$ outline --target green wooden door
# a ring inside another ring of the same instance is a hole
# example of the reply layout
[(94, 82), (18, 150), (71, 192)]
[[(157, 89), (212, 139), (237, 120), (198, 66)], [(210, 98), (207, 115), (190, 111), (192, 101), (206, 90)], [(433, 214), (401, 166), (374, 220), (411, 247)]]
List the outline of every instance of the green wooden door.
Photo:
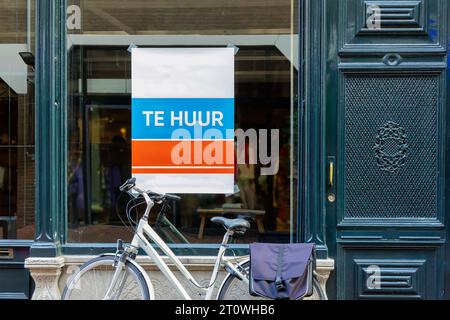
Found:
[(336, 259), (336, 270), (329, 284), (330, 294), (338, 299), (441, 299), (450, 295), (444, 288), (448, 270), (446, 254), (448, 250), (447, 222), (450, 217), (444, 195), (449, 184), (446, 161), (448, 146), (447, 96), (448, 88), (447, 49), (449, 5), (447, 0), (404, 0), (398, 1), (376, 0), (329, 0), (311, 2), (311, 6), (320, 6), (325, 17), (323, 24), (323, 76), (326, 81), (323, 88), (324, 106), (323, 126), (324, 148), (322, 159), (323, 206), (327, 221), (327, 242), (330, 255)]

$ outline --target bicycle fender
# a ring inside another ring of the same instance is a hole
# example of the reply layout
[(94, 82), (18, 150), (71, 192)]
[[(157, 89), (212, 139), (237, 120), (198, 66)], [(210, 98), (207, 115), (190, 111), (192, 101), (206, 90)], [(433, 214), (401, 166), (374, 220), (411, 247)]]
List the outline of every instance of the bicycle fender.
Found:
[[(151, 281), (147, 273), (136, 261), (129, 258), (126, 260), (133, 265), (133, 266), (137, 268), (139, 272), (143, 275), (144, 279), (145, 280), (148, 287), (150, 296), (150, 300), (155, 300), (155, 294), (153, 286)], [(117, 256), (113, 253), (108, 253), (100, 255), (101, 257), (106, 256), (110, 256), (114, 257)]]

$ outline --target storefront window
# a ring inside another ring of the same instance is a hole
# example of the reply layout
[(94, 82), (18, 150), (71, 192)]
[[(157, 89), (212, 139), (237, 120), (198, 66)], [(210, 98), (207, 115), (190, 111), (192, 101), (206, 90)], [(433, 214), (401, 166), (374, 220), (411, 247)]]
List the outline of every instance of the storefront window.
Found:
[(231, 47), (236, 48), (235, 65), (235, 128), (245, 130), (279, 130), (277, 171), (270, 175), (261, 175), (262, 164), (237, 164), (236, 193), (232, 195), (182, 195), (183, 201), (173, 204), (166, 216), (175, 229), (158, 219), (156, 210), (152, 222), (157, 230), (170, 243), (219, 243), (224, 230), (209, 223), (209, 219), (223, 208), (237, 208), (255, 217), (255, 222), (247, 237), (238, 241), (245, 243), (256, 241), (290, 241), (295, 235), (297, 168), (296, 150), (297, 138), (297, 65), (298, 61), (297, 6), (296, 1), (287, 0), (219, 1), (214, 0), (158, 1), (137, 0), (125, 1), (69, 1), (67, 12), (68, 44), (68, 137), (68, 180), (68, 241), (74, 243), (109, 243), (119, 238), (131, 240), (131, 234), (118, 217), (116, 207), (122, 216), (126, 199), (120, 199), (119, 185), (131, 176), (131, 60), (130, 45), (141, 47)]
[(34, 49), (34, 1), (8, 1), (2, 1), (0, 15), (0, 240), (13, 240), (17, 239), (28, 240), (34, 239), (35, 197), (35, 161), (34, 122), (34, 79), (32, 61)]

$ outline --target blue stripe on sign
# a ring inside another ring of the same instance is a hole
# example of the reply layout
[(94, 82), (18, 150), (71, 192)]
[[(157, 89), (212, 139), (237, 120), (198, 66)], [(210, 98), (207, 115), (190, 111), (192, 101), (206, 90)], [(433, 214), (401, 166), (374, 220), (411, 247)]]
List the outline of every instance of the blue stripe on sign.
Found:
[(216, 99), (211, 98), (205, 99), (191, 99), (187, 98), (177, 99), (149, 99), (135, 98), (132, 101), (132, 139), (138, 140), (153, 139), (234, 139), (234, 99), (228, 99), (224, 98)]

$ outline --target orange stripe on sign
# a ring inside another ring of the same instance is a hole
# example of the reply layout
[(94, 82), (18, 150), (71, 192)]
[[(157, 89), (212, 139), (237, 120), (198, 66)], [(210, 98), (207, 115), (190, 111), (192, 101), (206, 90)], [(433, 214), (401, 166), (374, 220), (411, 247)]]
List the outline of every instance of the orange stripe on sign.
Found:
[(206, 167), (199, 167), (192, 169), (187, 169), (183, 167), (178, 168), (180, 169), (174, 169), (166, 168), (168, 169), (156, 168), (144, 168), (146, 169), (134, 168), (132, 170), (132, 174), (234, 174), (234, 168), (228, 169), (219, 168), (215, 169)]
[(234, 141), (193, 141), (189, 140), (181, 141), (164, 140), (162, 141), (132, 141), (132, 167), (176, 167), (180, 166), (185, 167), (199, 166), (216, 167), (234, 167)]

